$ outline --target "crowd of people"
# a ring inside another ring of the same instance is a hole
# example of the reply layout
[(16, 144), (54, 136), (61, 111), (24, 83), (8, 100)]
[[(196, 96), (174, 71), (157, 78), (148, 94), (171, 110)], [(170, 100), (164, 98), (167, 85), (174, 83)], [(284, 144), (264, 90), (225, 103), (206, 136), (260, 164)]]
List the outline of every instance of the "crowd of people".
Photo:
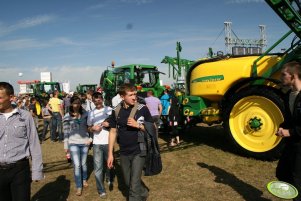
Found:
[[(80, 104), (84, 111), (89, 112), (93, 111), (96, 108), (95, 103), (92, 97), (95, 91), (89, 90), (85, 93), (80, 94), (76, 93), (68, 94), (64, 92), (61, 95), (58, 90), (50, 94), (49, 98), (43, 98), (27, 95), (13, 96), (12, 102), (12, 106), (29, 111), (33, 118), (38, 132), (39, 122), (42, 119), (43, 130), (38, 134), (41, 143), (46, 140), (46, 135), (49, 129), (51, 142), (57, 142), (63, 143), (64, 139), (63, 124), (63, 117), (70, 112), (70, 108), (72, 108), (71, 100), (72, 96), (78, 97), (81, 104)], [(167, 127), (170, 135), (170, 141), (169, 146), (173, 147), (180, 144), (179, 134), (177, 126), (180, 120), (179, 107), (178, 99), (167, 89), (165, 89), (161, 97), (158, 98), (154, 96), (154, 92), (150, 89), (147, 93), (147, 96), (142, 103), (146, 105), (149, 110), (157, 128), (163, 127)], [(114, 108), (123, 100), (118, 92), (115, 97), (112, 98), (110, 107)], [(103, 100), (103, 105), (106, 103)]]
[[(85, 94), (64, 94), (62, 100), (58, 91), (54, 91), (49, 100), (45, 99), (41, 100), (37, 97), (21, 96), (16, 98), (12, 85), (6, 82), (0, 82), (0, 192), (3, 200), (30, 200), (30, 184), (32, 180), (40, 180), (44, 178), (43, 171), (42, 153), (40, 144), (47, 140), (46, 135), (50, 126), (50, 142), (62, 142), (66, 154), (70, 154), (73, 165), (74, 177), (76, 188), (76, 195), (81, 196), (85, 187), (89, 187), (86, 162), (90, 146), (93, 146), (93, 161), (97, 192), (102, 199), (107, 197), (104, 181), (112, 187), (114, 180), (114, 145), (117, 140), (119, 146), (121, 170), (128, 190), (128, 200), (146, 200), (148, 196), (148, 190), (142, 183), (141, 177), (146, 157), (142, 154), (138, 132), (147, 130), (145, 122), (151, 122), (157, 132), (162, 123), (167, 123), (171, 137), (169, 146), (176, 146), (180, 143), (178, 125), (181, 120), (179, 112), (180, 105), (177, 98), (166, 89), (160, 98), (154, 97), (153, 91), (149, 90), (143, 104), (137, 101), (137, 90), (134, 86), (127, 84), (120, 86), (118, 94), (113, 98), (110, 107), (104, 104), (103, 94), (99, 92), (89, 91)], [(286, 139), (286, 145), (282, 156), (277, 166), (276, 175), (279, 179), (292, 184), (301, 192), (301, 130), (300, 126), (301, 110), (301, 64), (297, 62), (291, 62), (284, 65), (281, 75), (282, 83), (292, 89), (287, 93), (285, 122), (280, 126), (277, 135)], [(42, 117), (43, 121), (43, 132), (38, 133), (39, 121)], [(301, 200), (300, 195), (295, 200)]]
[[(163, 115), (165, 119), (173, 118), (172, 122), (175, 122), (175, 117), (167, 115), (173, 114), (171, 95), (163, 95), (161, 100), (153, 95), (153, 91), (148, 91), (144, 104), (138, 103), (137, 92), (135, 87), (128, 84), (122, 85), (116, 95), (112, 100), (110, 106), (105, 105), (102, 93), (90, 90), (83, 94), (61, 94), (57, 91), (54, 91), (49, 98), (44, 98), (25, 95), (17, 97), (14, 94), (14, 90), (10, 84), (5, 82), (0, 82), (0, 98), (6, 97), (6, 108), (2, 109), (0, 114), (3, 114), (7, 119), (24, 113), (26, 116), (25, 126), (28, 130), (24, 131), (23, 135), (29, 135), (32, 137), (24, 144), (29, 143), (30, 150), (25, 149), (25, 156), (22, 155), (21, 161), (25, 161), (26, 166), (29, 170), (28, 158), (32, 158), (32, 179), (39, 180), (43, 178), (42, 173), (42, 157), (40, 145), (49, 139), (51, 143), (61, 143), (65, 150), (66, 156), (70, 156), (70, 160), (73, 164), (74, 178), (76, 189), (75, 194), (78, 196), (82, 195), (83, 189), (89, 185), (87, 179), (87, 157), (89, 152), (89, 148), (93, 147), (93, 156), (94, 172), (97, 190), (101, 198), (107, 198), (106, 188), (104, 184), (106, 181), (110, 189), (113, 185), (115, 173), (113, 149), (116, 138), (120, 147), (120, 164), (128, 190), (128, 194), (129, 200), (145, 200), (148, 195), (148, 190), (142, 185), (141, 176), (145, 161), (145, 157), (140, 156), (140, 148), (137, 143), (137, 132), (144, 129), (144, 121), (154, 123), (158, 136), (158, 130), (161, 125), (160, 115)], [(26, 189), (22, 191), (23, 195), (22, 200), (30, 200), (30, 183), (28, 180), (26, 184)], [(11, 158), (8, 160), (4, 158), (0, 160), (0, 171), (2, 170), (1, 165), (10, 164), (11, 160), (15, 164), (19, 163), (19, 156), (17, 159)], [(13, 193), (11, 194), (6, 191), (7, 200), (16, 200)], [(135, 117), (129, 117), (131, 111), (137, 102)], [(0, 191), (8, 190), (9, 186), (3, 186), (0, 181)], [(120, 114), (117, 114), (114, 109), (121, 104)], [(168, 105), (165, 105), (164, 98), (167, 98)], [(43, 129), (38, 128), (43, 124)], [(9, 116), (5, 115), (8, 110)], [(34, 155), (31, 150), (35, 150)], [(164, 94), (168, 94), (167, 90)]]

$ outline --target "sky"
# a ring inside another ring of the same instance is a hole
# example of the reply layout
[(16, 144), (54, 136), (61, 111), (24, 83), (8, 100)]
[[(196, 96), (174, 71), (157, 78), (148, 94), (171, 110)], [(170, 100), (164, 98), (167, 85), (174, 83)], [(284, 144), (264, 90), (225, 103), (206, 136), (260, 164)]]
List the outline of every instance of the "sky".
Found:
[[(16, 91), (19, 91), (18, 80), (40, 80), (40, 72), (51, 72), (53, 80), (63, 82), (69, 81), (73, 90), (79, 84), (87, 84), (98, 83), (102, 73), (114, 61), (116, 66), (131, 64), (148, 64), (157, 65), (159, 70), (167, 74), (162, 78), (164, 84), (170, 84), (174, 81), (168, 76), (168, 65), (160, 63), (165, 56), (176, 57), (176, 41), (181, 42), (182, 47), (181, 58), (195, 60), (206, 56), (210, 46), (214, 52), (226, 50), (225, 45), (224, 21), (232, 21), (232, 30), (241, 39), (260, 39), (258, 25), (265, 25), (268, 43), (268, 48), (290, 29), (285, 24), (263, 0), (148, 0), (51, 0), (47, 1), (35, 0), (1, 0), (0, 7), (0, 81), (10, 82), (14, 86)], [(274, 51), (289, 47), (290, 41), (286, 41)]]

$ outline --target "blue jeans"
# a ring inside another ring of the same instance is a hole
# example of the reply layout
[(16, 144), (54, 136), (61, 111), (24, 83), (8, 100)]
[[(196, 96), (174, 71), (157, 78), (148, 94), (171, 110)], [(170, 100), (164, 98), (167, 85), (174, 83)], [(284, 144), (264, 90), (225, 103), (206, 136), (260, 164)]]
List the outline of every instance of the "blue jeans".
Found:
[(51, 125), (51, 119), (49, 118), (44, 118), (43, 121), (43, 132), (41, 136), (41, 140), (45, 140), (45, 139), (49, 125)]
[(84, 144), (70, 144), (69, 147), (69, 149), (74, 168), (74, 176), (77, 189), (78, 188), (82, 188), (83, 184), (82, 183), (83, 180), (87, 180), (87, 165), (86, 163), (88, 154), (89, 146), (88, 146)]
[(94, 170), (97, 188), (99, 194), (104, 193), (106, 192), (103, 181), (104, 181), (104, 168), (106, 171), (106, 176), (108, 180), (108, 181), (113, 182), (113, 175), (111, 172), (111, 170), (106, 167), (106, 163), (108, 156), (108, 145), (106, 144), (101, 145), (99, 144), (93, 144), (93, 152)]
[(56, 140), (56, 133), (58, 127), (59, 140), (62, 141), (63, 141), (62, 123), (62, 117), (60, 113), (58, 112), (54, 112), (52, 113), (51, 124), (51, 140), (54, 141)]

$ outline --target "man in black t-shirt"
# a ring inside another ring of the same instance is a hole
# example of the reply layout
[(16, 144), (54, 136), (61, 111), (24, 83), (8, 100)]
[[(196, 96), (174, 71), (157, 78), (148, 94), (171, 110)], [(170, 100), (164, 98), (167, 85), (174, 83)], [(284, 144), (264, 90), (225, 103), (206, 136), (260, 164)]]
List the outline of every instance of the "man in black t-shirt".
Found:
[(148, 195), (148, 191), (145, 186), (142, 185), (141, 177), (143, 168), (145, 163), (145, 156), (140, 156), (140, 149), (138, 139), (138, 130), (145, 130), (143, 123), (146, 122), (153, 122), (152, 117), (147, 107), (142, 104), (138, 104), (137, 111), (133, 118), (130, 118), (129, 116), (133, 107), (137, 101), (137, 92), (135, 87), (128, 84), (125, 84), (120, 87), (120, 95), (122, 99), (121, 107), (116, 119), (115, 113), (115, 109), (112, 113), (112, 116), (110, 120), (110, 127), (109, 142), (108, 167), (111, 168), (113, 167), (113, 149), (117, 134), (118, 134), (118, 141), (120, 148), (120, 163), (124, 178), (126, 184), (129, 190), (129, 201), (139, 201), (146, 200)]

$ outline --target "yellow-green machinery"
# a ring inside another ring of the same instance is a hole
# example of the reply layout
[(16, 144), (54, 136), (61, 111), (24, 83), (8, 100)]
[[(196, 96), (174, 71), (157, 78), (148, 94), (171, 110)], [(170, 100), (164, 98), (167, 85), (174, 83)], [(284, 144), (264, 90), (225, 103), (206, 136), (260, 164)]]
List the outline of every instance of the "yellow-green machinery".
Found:
[(240, 153), (258, 158), (267, 159), (273, 159), (278, 157), (282, 147), (281, 138), (275, 135), (280, 125), (284, 120), (284, 113), (283, 90), (280, 85), (280, 71), (283, 64), (293, 60), (297, 60), (301, 55), (301, 48), (299, 40), (293, 40), (291, 46), (283, 53), (270, 53), (273, 49), (293, 32), (300, 38), (301, 28), (301, 18), (299, 11), (301, 7), (299, 1), (285, 0), (265, 0), (287, 24), (292, 29), (261, 55), (254, 55), (234, 56), (230, 55), (220, 56), (199, 60), (190, 65), (186, 73), (186, 93), (183, 94), (182, 99), (183, 116), (187, 119), (195, 119), (199, 122), (203, 122), (209, 125), (222, 122), (225, 130), (229, 136), (231, 141)]
[(97, 85), (98, 84), (79, 84), (76, 88), (77, 93), (85, 93), (90, 90), (95, 91), (96, 91)]
[(137, 95), (142, 98), (145, 98), (148, 90), (152, 90), (154, 92), (154, 96), (158, 97), (164, 92), (165, 87), (160, 85), (160, 74), (165, 74), (158, 70), (157, 66), (152, 65), (140, 64), (131, 64), (115, 67), (110, 70), (108, 69), (103, 72), (100, 79), (100, 85), (105, 91), (105, 100), (109, 105), (112, 99), (116, 94), (119, 88), (122, 84), (127, 83), (137, 86)]

